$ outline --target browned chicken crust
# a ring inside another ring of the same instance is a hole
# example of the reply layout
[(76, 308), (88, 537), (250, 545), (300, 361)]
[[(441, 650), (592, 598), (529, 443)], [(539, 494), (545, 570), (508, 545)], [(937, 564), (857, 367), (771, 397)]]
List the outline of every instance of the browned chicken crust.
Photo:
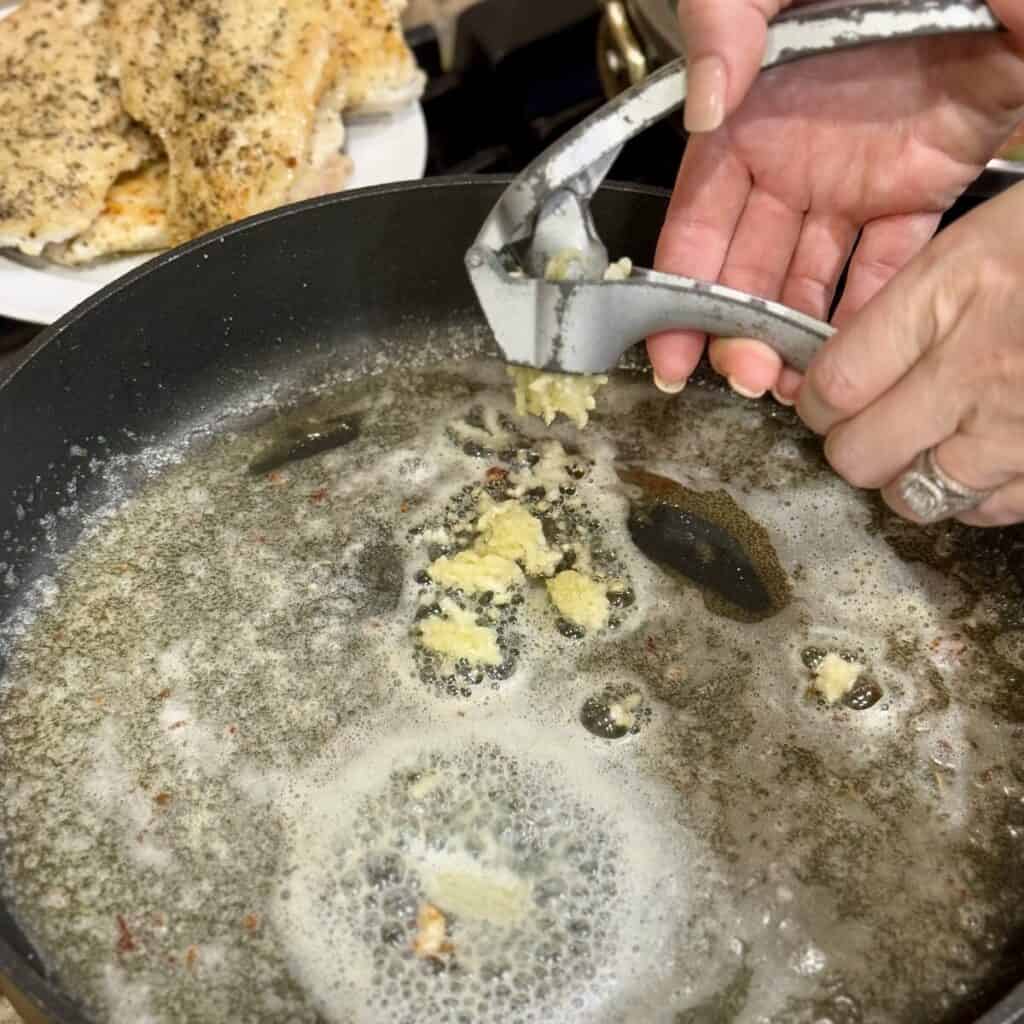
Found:
[(305, 158), (318, 103), (332, 82), (331, 54), (332, 0), (204, 0), (120, 0), (117, 6), (121, 64), (121, 94), (128, 113), (151, 128), (163, 144), (170, 162), (168, 224), (172, 242), (184, 241), (207, 230), (279, 205), (287, 196), (301, 162)]
[(403, 37), (400, 19), (405, 0), (27, 0), (0, 28), (0, 247), (11, 246), (67, 264), (90, 262), (108, 254), (160, 249), (286, 202), (342, 189), (351, 172), (351, 162), (341, 151), (344, 135), (342, 110), (388, 111), (419, 96), (424, 80)]
[(159, 154), (154, 143), (140, 127), (133, 126), (121, 103), (108, 18), (111, 12), (105, 0), (29, 0), (0, 23), (0, 247), (14, 247), (30, 254), (39, 254), (48, 242), (62, 242), (85, 230), (102, 211), (107, 193), (117, 177)]

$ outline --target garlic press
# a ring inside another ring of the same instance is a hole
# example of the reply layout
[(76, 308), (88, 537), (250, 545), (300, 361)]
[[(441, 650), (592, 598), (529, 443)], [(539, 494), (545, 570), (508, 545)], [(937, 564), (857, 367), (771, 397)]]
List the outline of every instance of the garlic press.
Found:
[[(783, 305), (716, 284), (634, 267), (622, 280), (605, 280), (611, 260), (594, 224), (589, 204), (626, 142), (683, 106), (687, 88), (685, 60), (677, 60), (616, 98), (561, 138), (510, 184), (488, 217), (465, 259), (471, 282), (506, 361), (549, 371), (582, 374), (604, 372), (614, 367), (628, 347), (649, 334), (670, 329), (695, 329), (715, 335), (757, 338), (772, 346), (792, 367), (803, 371), (820, 345), (832, 334), (831, 326)], [(982, 0), (857, 0), (802, 6), (779, 17), (769, 27), (763, 69), (845, 48), (922, 36), (999, 30), (999, 22)], [(566, 270), (554, 281), (549, 269), (555, 264)]]

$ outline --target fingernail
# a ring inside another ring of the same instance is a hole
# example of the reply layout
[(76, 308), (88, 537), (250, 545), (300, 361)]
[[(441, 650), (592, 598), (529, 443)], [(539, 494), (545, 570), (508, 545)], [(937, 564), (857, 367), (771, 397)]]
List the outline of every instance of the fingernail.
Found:
[(766, 389), (756, 392), (750, 390), (743, 387), (731, 378), (727, 378), (729, 386), (735, 393), (745, 398), (754, 400), (761, 399), (766, 393)]
[(685, 378), (679, 381), (667, 381), (662, 378), (655, 372), (654, 375), (654, 382), (657, 388), (665, 394), (674, 395), (678, 394), (683, 391), (686, 386), (687, 382)]
[(709, 132), (718, 128), (724, 120), (727, 82), (724, 62), (718, 56), (710, 55), (695, 60), (687, 69), (687, 94), (684, 117), (686, 130), (694, 133)]
[(783, 397), (774, 387), (772, 390), (772, 395), (776, 402), (781, 405), (787, 407), (793, 407), (795, 404), (795, 399), (790, 399)]

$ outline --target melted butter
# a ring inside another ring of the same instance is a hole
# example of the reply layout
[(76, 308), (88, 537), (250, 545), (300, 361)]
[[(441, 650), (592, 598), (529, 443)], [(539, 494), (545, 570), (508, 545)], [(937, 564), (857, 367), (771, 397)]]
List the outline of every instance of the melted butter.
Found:
[[(664, 1024), (727, 1017), (732, 1023), (824, 1019), (914, 1024), (926, 1016), (965, 1016), (1011, 959), (1021, 909), (1019, 736), (1018, 650), (1004, 628), (1006, 595), (989, 598), (982, 569), (935, 573), (942, 533), (922, 535), (935, 560), (906, 564), (865, 500), (829, 475), (793, 419), (698, 385), (669, 401), (645, 381), (618, 375), (602, 396), (603, 414), (580, 436), (570, 424), (509, 426), (513, 412), (503, 368), (466, 360), (424, 374), (404, 369), (328, 391), (317, 419), (361, 410), (364, 430), (348, 445), (290, 464), (272, 479), (246, 470), (279, 439), (273, 424), (192, 450), (148, 453), (159, 470), (132, 500), (113, 503), (0, 638), (0, 847), (4, 893), (47, 965), (95, 1020), (432, 1021)], [(608, 627), (569, 640), (557, 631), (544, 576), (528, 577), (506, 605), (418, 580), (430, 565), (475, 547), (482, 492), (496, 505), (512, 499), (540, 524), (545, 547), (590, 580), (617, 580)], [(505, 661), (464, 699), (425, 684), (418, 631), (444, 596), (493, 635)], [(854, 711), (856, 689), (832, 710), (807, 697), (806, 650), (855, 652), (881, 696)], [(693, 576), (649, 559), (630, 532), (635, 511), (660, 506), (704, 533), (669, 550)], [(743, 615), (696, 576), (717, 564), (755, 571), (775, 613)], [(411, 954), (422, 907), (436, 909), (430, 948), (452, 947), (442, 958)], [(673, 484), (671, 493), (620, 482), (615, 467), (624, 461)]]

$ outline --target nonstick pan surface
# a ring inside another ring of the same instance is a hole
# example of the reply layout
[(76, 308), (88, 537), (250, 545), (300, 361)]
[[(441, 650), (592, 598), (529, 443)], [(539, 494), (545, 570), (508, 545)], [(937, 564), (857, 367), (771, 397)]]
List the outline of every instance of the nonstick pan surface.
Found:
[[(51, 572), (60, 556), (74, 547), (84, 515), (110, 501), (109, 481), (83, 472), (78, 451), (100, 444), (105, 462), (124, 457), (127, 466), (149, 447), (183, 442), (199, 428), (233, 429), (234, 415), (257, 395), (285, 405), (326, 374), (376, 370), (382, 350), (415, 362), (425, 349), (458, 338), (460, 350), (492, 351), (465, 274), (461, 257), (503, 187), (494, 181), (454, 180), (376, 190), (318, 201), (253, 219), (160, 258), (80, 308), (42, 335), (23, 360), (0, 381), (0, 479), (9, 498), (0, 511), (0, 621), (16, 612), (35, 581)], [(956, 552), (940, 556), (894, 525), (877, 520), (907, 561), (967, 578), (974, 590), (1003, 588), (1012, 600), (1024, 577), (1019, 532), (955, 535)], [(593, 210), (610, 252), (649, 266), (667, 200), (661, 193), (609, 186), (598, 195)], [(86, 1019), (41, 964), (9, 912), (0, 905), (0, 971), (28, 1008), (44, 1020), (78, 1022)], [(947, 1019), (969, 1021), (1006, 994), (1012, 980), (1004, 967), (972, 1008)], [(1018, 993), (984, 1019), (985, 1024), (1009, 1024), (1022, 1018), (1024, 998)], [(1024, 719), (1023, 690), (1001, 713), (1011, 731)], [(143, 480), (129, 474), (117, 482), (121, 494), (130, 494)], [(76, 515), (67, 516), (69, 485), (74, 488)], [(1006, 950), (1005, 961), (1020, 963), (1020, 948)], [(729, 1019), (686, 1016), (685, 1021)]]

